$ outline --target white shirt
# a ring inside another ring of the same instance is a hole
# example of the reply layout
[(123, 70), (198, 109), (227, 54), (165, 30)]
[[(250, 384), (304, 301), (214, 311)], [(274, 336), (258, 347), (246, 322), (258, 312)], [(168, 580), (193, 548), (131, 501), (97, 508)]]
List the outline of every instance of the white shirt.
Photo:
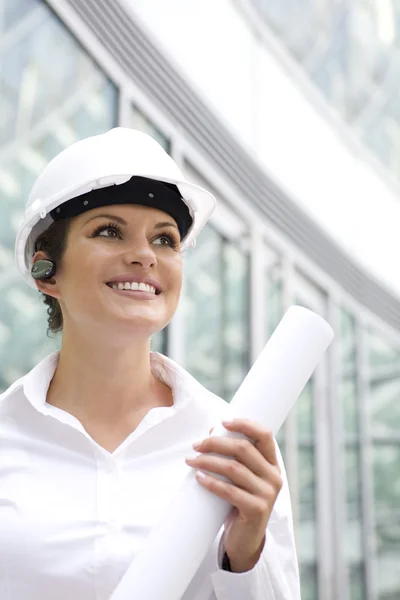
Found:
[[(157, 353), (150, 354), (153, 372), (173, 389), (174, 406), (152, 408), (138, 426), (114, 452), (110, 453), (94, 441), (76, 417), (46, 402), (46, 394), (59, 358), (59, 352), (50, 355), (0, 396), (0, 600), (108, 600), (170, 498), (174, 495), (191, 468), (185, 462), (185, 457), (193, 453), (192, 443), (209, 435), (209, 429), (230, 413), (229, 404), (206, 390), (182, 368), (171, 360)], [(298, 569), (294, 542), (291, 507), (286, 476), (281, 456), (278, 450), (284, 483), (269, 521), (265, 545), (261, 558), (251, 571), (235, 574), (220, 569), (223, 552), (222, 528), (182, 600), (296, 600), (300, 598)]]

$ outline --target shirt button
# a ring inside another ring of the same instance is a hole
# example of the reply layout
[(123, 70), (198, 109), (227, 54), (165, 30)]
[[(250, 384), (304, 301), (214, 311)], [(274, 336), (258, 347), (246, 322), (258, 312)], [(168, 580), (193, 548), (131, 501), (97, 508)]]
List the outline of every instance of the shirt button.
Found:
[(118, 465), (114, 462), (107, 462), (105, 465), (105, 471), (109, 473), (115, 473), (118, 469)]

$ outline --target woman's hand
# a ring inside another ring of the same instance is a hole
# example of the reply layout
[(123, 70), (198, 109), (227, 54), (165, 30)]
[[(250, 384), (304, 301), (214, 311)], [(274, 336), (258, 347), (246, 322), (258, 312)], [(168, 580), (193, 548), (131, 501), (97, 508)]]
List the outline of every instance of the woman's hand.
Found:
[[(212, 436), (192, 446), (201, 455), (185, 459), (189, 465), (199, 470), (196, 475), (199, 482), (213, 493), (229, 502), (234, 507), (225, 523), (224, 545), (233, 572), (244, 572), (252, 569), (258, 561), (264, 546), (266, 529), (275, 502), (282, 486), (281, 475), (275, 449), (275, 443), (271, 432), (252, 421), (244, 419), (236, 419), (228, 422), (223, 421), (223, 426), (229, 431), (242, 433), (254, 442), (238, 438), (218, 436)], [(231, 483), (223, 481), (210, 475), (206, 475), (200, 470), (204, 470), (228, 477)], [(214, 456), (208, 453), (215, 453), (224, 456)]]

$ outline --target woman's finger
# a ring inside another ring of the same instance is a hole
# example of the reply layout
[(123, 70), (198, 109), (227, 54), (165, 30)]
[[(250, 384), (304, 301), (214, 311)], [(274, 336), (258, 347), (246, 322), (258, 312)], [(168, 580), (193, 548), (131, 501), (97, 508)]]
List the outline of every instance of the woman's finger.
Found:
[(186, 458), (186, 462), (194, 468), (214, 474), (220, 475), (227, 478), (231, 483), (252, 494), (262, 496), (266, 493), (266, 486), (270, 484), (279, 486), (280, 480), (280, 476), (275, 467), (271, 465), (267, 465), (266, 474), (266, 478), (260, 478), (245, 466), (241, 463), (235, 460), (205, 453), (198, 456)]
[(238, 513), (245, 519), (258, 521), (266, 518), (265, 515), (269, 516), (270, 511), (276, 496), (276, 492), (273, 486), (269, 486), (265, 493), (264, 497), (256, 496), (241, 488), (228, 482), (222, 481), (199, 470), (196, 474), (196, 478), (202, 485), (221, 498), (227, 501), (238, 510)]
[(247, 419), (235, 419), (231, 421), (223, 421), (223, 424), (226, 429), (233, 432), (239, 432), (251, 439), (255, 446), (269, 463), (279, 467), (276, 451), (276, 443), (271, 431), (255, 422)]

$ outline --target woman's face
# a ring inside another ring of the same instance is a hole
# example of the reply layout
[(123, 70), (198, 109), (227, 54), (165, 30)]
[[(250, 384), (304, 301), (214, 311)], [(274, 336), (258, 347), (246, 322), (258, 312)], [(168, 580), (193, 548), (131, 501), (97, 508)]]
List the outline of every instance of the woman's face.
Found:
[(165, 327), (171, 320), (177, 308), (182, 284), (182, 258), (180, 250), (180, 235), (174, 219), (167, 214), (157, 209), (135, 205), (112, 205), (88, 211), (72, 219), (67, 238), (65, 253), (57, 268), (54, 284), (44, 291), (59, 299), (62, 310), (65, 330), (70, 321), (82, 329), (87, 325), (106, 328), (113, 335), (126, 333), (130, 335), (134, 333), (149, 336)]

